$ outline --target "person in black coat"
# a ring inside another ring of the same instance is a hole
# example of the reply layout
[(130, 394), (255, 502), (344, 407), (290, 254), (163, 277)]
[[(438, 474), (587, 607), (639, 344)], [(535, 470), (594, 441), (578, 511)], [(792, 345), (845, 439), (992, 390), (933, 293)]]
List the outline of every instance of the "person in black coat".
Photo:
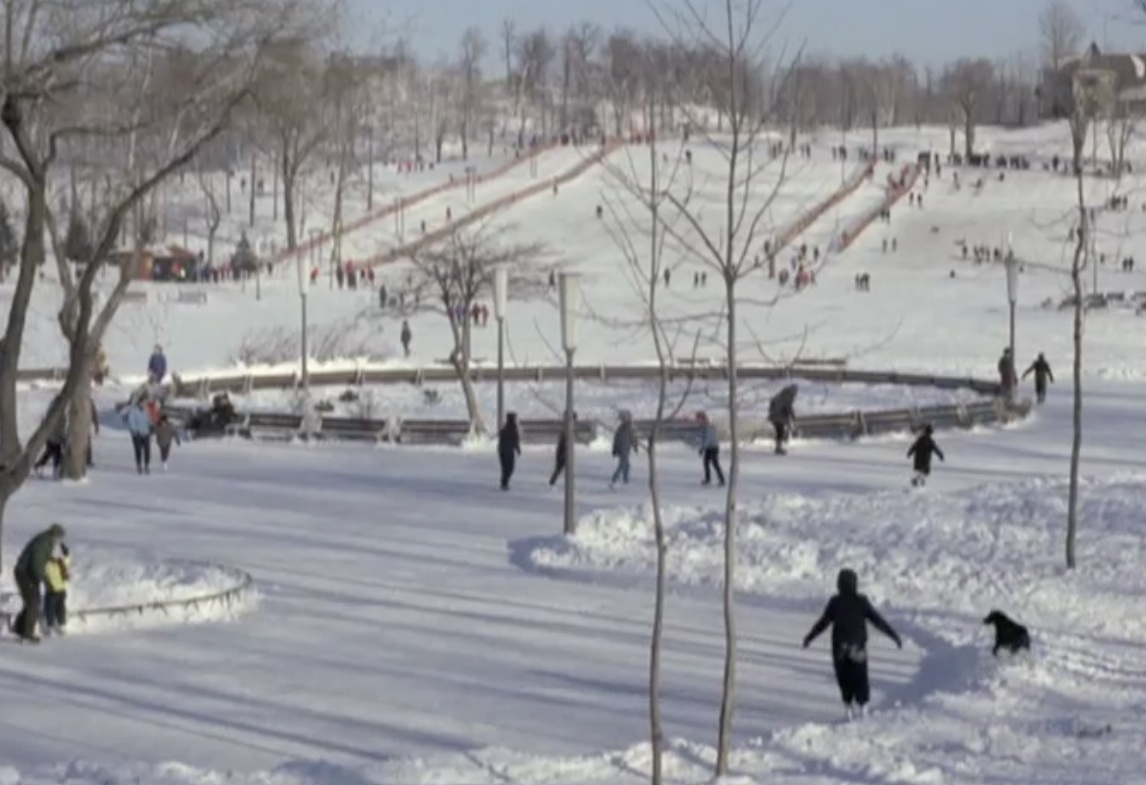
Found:
[[(567, 446), (566, 443), (566, 430), (562, 428), (556, 445), (555, 462), (555, 467), (549, 481), (549, 486), (554, 486), (565, 470)], [(576, 413), (572, 413), (572, 418), (575, 426), (577, 419)]]
[(1035, 375), (1035, 386), (1037, 403), (1042, 405), (1045, 401), (1048, 381), (1053, 384), (1054, 380), (1052, 370), (1043, 353), (1040, 352), (1036, 359), (1022, 376), (1023, 380), (1033, 372)]
[(792, 384), (782, 389), (779, 393), (770, 400), (768, 418), (773, 427), (775, 436), (775, 455), (786, 455), (785, 446), (790, 437), (790, 431), (795, 419), (794, 405), (798, 392), (798, 385)]
[(509, 490), (509, 482), (514, 472), (516, 457), (521, 454), (520, 435), (517, 422), (517, 417), (515, 413), (510, 412), (506, 414), (506, 422), (499, 431), (497, 448), (501, 471), (500, 488), (504, 491)]
[(831, 641), (834, 672), (847, 715), (851, 718), (856, 712), (863, 714), (870, 697), (866, 647), (867, 643), (867, 626), (869, 622), (902, 649), (902, 642), (898, 634), (876, 610), (866, 596), (858, 592), (858, 576), (852, 569), (841, 569), (836, 580), (838, 593), (829, 600), (823, 613), (803, 641), (803, 648), (807, 647), (831, 625)]
[(925, 484), (931, 470), (931, 460), (933, 455), (937, 455), (945, 463), (945, 456), (933, 439), (933, 429), (932, 425), (926, 425), (922, 433), (908, 450), (907, 457), (912, 458), (915, 475), (912, 480), (912, 486), (921, 486)]

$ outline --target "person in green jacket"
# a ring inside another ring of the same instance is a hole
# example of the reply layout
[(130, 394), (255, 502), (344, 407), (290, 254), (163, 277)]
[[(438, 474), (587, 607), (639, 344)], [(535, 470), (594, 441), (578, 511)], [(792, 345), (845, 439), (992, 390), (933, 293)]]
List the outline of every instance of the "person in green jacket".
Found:
[(41, 593), (41, 586), (44, 581), (47, 566), (57, 545), (65, 536), (65, 530), (61, 524), (53, 523), (49, 528), (33, 537), (24, 548), (17, 560), (14, 570), (14, 576), (22, 601), (23, 608), (12, 624), (12, 631), (24, 641), (38, 644), (40, 640), (37, 629), (42, 602)]

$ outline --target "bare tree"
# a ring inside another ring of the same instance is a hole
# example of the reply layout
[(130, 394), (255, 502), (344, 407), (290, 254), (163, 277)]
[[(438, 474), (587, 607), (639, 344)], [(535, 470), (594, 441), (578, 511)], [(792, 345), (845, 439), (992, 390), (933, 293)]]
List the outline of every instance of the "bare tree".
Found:
[(460, 112), (460, 126), (459, 131), (461, 139), (463, 160), (468, 160), (470, 134), (480, 117), (483, 100), (483, 90), (481, 64), (487, 52), (487, 42), (479, 29), (471, 26), (463, 34), (459, 64), (462, 94), (462, 104)]
[(204, 199), (204, 206), (205, 222), (207, 233), (207, 246), (205, 256), (206, 265), (214, 266), (214, 256), (215, 242), (222, 219), (222, 213), (217, 192), (217, 187), (211, 173), (201, 168), (198, 174), (198, 183)]
[(994, 69), (990, 61), (983, 59), (972, 60), (964, 59), (955, 63), (944, 77), (945, 91), (962, 120), (964, 139), (964, 156), (969, 159), (974, 153), (976, 128), (980, 119), (979, 112), (995, 78)]
[(1129, 109), (1124, 103), (1118, 102), (1106, 120), (1106, 128), (1107, 140), (1111, 157), (1112, 173), (1116, 179), (1120, 179), (1125, 171), (1127, 149), (1137, 130), (1137, 114)]
[(725, 159), (717, 219), (704, 220), (688, 194), (683, 197), (668, 191), (666, 217), (680, 219), (688, 234), (662, 218), (662, 228), (684, 247), (688, 257), (713, 270), (724, 283), (724, 311), (718, 321), (728, 382), (730, 459), (724, 520), (723, 614), (725, 631), (725, 655), (716, 767), (717, 777), (728, 774), (736, 687), (737, 638), (735, 606), (735, 566), (739, 500), (740, 441), (738, 361), (741, 325), (739, 283), (767, 268), (760, 263), (758, 252), (770, 230), (771, 208), (786, 179), (787, 152), (773, 155), (774, 147), (766, 133), (767, 119), (760, 108), (759, 76), (770, 35), (764, 0), (722, 0), (714, 19), (707, 18), (702, 8), (686, 1), (677, 12), (661, 12), (661, 21), (680, 41), (702, 41), (722, 67), (722, 78), (711, 85), (717, 100), (716, 108), (727, 120), (726, 135), (710, 139), (712, 148)]
[(314, 46), (313, 39), (284, 40), (269, 50), (262, 63), (255, 96), (266, 131), (275, 145), (283, 193), (283, 211), (288, 249), (295, 249), (300, 241), (297, 214), (299, 180), (313, 156), (327, 140), (331, 127), (326, 109), (327, 70)]
[[(151, 192), (194, 159), (199, 150), (223, 132), (236, 106), (248, 95), (255, 64), (267, 45), (289, 29), (295, 7), (285, 0), (214, 0), (137, 3), (133, 0), (4, 0), (3, 102), (0, 117), (14, 153), (0, 156), (0, 166), (17, 179), (23, 189), (25, 230), (21, 245), (18, 275), (0, 351), (0, 526), (7, 502), (26, 480), (33, 460), (71, 409), (70, 429), (86, 435), (90, 422), (89, 388), (97, 349), (137, 267), (133, 254), (114, 255), (126, 219)], [(109, 174), (124, 165), (122, 177), (113, 179), (92, 253), (77, 279), (60, 263), (64, 297), (58, 320), (69, 347), (69, 364), (63, 385), (26, 443), (21, 440), (17, 418), (16, 378), (34, 283), (47, 256), (46, 233), (58, 240), (47, 198), (52, 172), (77, 139), (101, 139), (123, 156), (109, 166)], [(110, 264), (119, 271), (114, 287), (97, 310), (92, 298), (97, 273)], [(126, 113), (113, 107), (135, 107)], [(83, 448), (75, 459), (83, 463)]]
[(1096, 264), (1098, 260), (1093, 258), (1093, 243), (1096, 230), (1087, 204), (1084, 180), (1084, 149), (1089, 127), (1097, 125), (1099, 115), (1111, 112), (1116, 101), (1116, 89), (1112, 74), (1102, 74), (1075, 81), (1075, 111), (1071, 119), (1072, 158), (1076, 191), (1077, 227), (1076, 238), (1071, 267), (1071, 277), (1074, 296), (1073, 329), (1073, 387), (1072, 432), (1065, 553), (1067, 567), (1073, 569), (1076, 565), (1076, 542), (1079, 494), (1079, 479), (1082, 433), (1083, 394), (1082, 383), (1082, 341), (1086, 302), (1084, 295), (1082, 276), (1088, 264)]
[[(608, 174), (617, 186), (616, 199), (605, 198), (609, 212), (609, 230), (626, 262), (630, 279), (641, 304), (639, 321), (652, 337), (658, 366), (656, 408), (646, 436), (645, 450), (648, 467), (648, 484), (656, 550), (655, 593), (649, 657), (649, 727), (652, 752), (651, 781), (653, 785), (662, 785), (664, 738), (660, 701), (664, 620), (667, 582), (667, 540), (660, 492), (658, 451), (663, 425), (677, 416), (689, 398), (691, 385), (674, 401), (669, 400), (670, 373), (674, 365), (674, 349), (683, 333), (679, 322), (674, 331), (672, 322), (663, 318), (659, 310), (658, 293), (664, 271), (671, 268), (666, 261), (666, 241), (670, 236), (661, 226), (664, 213), (672, 210), (666, 196), (680, 176), (683, 147), (679, 147), (673, 157), (674, 164), (663, 173), (656, 124), (664, 94), (654, 85), (648, 85), (646, 112), (650, 141), (648, 145), (648, 180), (641, 176), (639, 162), (630, 157), (628, 168), (606, 164)], [(658, 75), (650, 72), (645, 78), (655, 80)], [(630, 201), (638, 204), (635, 210), (630, 207)]]
[(497, 229), (488, 223), (471, 230), (459, 229), (451, 233), (443, 243), (429, 243), (408, 251), (407, 259), (412, 266), (410, 286), (400, 310), (405, 315), (420, 312), (441, 314), (449, 324), (453, 346), (448, 359), (457, 374), (466, 403), (468, 416), (474, 432), (483, 434), (486, 430), (470, 374), (472, 361), (471, 346), (474, 306), (487, 301), (492, 295), (494, 269), (504, 267), (507, 271), (508, 283), (515, 299), (531, 299), (545, 295), (548, 270), (543, 261), (545, 250), (541, 244), (513, 244), (505, 241), (506, 229)]
[(1073, 6), (1064, 0), (1048, 0), (1039, 17), (1039, 25), (1043, 58), (1045, 65), (1053, 69), (1060, 69), (1068, 59), (1078, 54), (1085, 34), (1085, 25)]

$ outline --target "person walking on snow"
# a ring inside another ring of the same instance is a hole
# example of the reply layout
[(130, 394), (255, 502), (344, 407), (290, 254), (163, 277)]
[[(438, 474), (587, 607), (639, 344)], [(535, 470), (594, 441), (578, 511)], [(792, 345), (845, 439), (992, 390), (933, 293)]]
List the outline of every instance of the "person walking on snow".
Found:
[(933, 439), (933, 427), (929, 424), (923, 428), (922, 433), (907, 451), (907, 458), (913, 458), (914, 475), (911, 481), (912, 485), (917, 487), (925, 485), (931, 470), (931, 460), (933, 455), (937, 455), (945, 463), (945, 456)]
[(610, 483), (610, 488), (614, 488), (619, 479), (627, 486), (630, 476), (630, 458), (638, 449), (633, 427), (631, 412), (624, 410), (619, 413), (620, 422), (615, 431), (612, 448), (612, 456), (618, 459), (617, 466)]
[(858, 592), (858, 576), (852, 569), (841, 569), (837, 578), (837, 594), (830, 598), (822, 615), (802, 641), (805, 649), (830, 626), (833, 666), (836, 679), (848, 719), (866, 713), (866, 707), (870, 699), (870, 690), (867, 659), (867, 626), (869, 622), (902, 649), (902, 641), (899, 635), (877, 611), (866, 596)]
[(167, 465), (171, 449), (173, 443), (182, 445), (176, 428), (170, 421), (166, 414), (160, 414), (158, 421), (154, 427), (155, 440), (160, 452), (161, 468), (163, 472), (167, 472)]
[(1048, 381), (1053, 384), (1054, 380), (1052, 370), (1043, 353), (1040, 352), (1036, 359), (1024, 373), (1022, 377), (1024, 379), (1033, 372), (1035, 375), (1035, 386), (1037, 403), (1041, 405), (1045, 402)]
[(704, 474), (703, 485), (711, 485), (711, 471), (715, 470), (719, 485), (724, 487), (725, 481), (719, 460), (719, 437), (715, 425), (711, 423), (705, 412), (697, 412), (696, 419), (701, 428), (699, 453), (702, 457)]
[(775, 439), (775, 455), (786, 455), (785, 444), (789, 441), (791, 428), (795, 420), (794, 409), (794, 403), (798, 393), (798, 385), (792, 384), (785, 387), (775, 396), (770, 400), (768, 418), (774, 429)]
[(58, 543), (65, 538), (65, 530), (61, 524), (53, 523), (49, 528), (33, 537), (26, 545), (18, 557), (14, 569), (14, 577), (22, 602), (22, 608), (12, 625), (12, 631), (24, 641), (38, 644), (40, 640), (37, 629), (42, 602), (41, 593), (41, 585), (44, 581), (48, 563)]
[[(555, 459), (555, 468), (550, 478), (549, 485), (553, 487), (565, 470), (567, 452), (566, 429), (563, 427), (557, 441)], [(575, 426), (577, 418), (576, 412), (571, 414)]]
[(150, 441), (153, 428), (152, 420), (146, 408), (146, 396), (141, 396), (136, 402), (128, 407), (125, 418), (131, 438), (134, 456), (138, 474), (150, 473)]
[(406, 359), (410, 357), (410, 346), (412, 338), (412, 333), (407, 320), (404, 320), (401, 328), (400, 339)]
[(149, 359), (147, 368), (149, 378), (152, 384), (158, 385), (162, 383), (167, 373), (167, 361), (163, 351), (162, 346), (157, 344)]
[(497, 448), (501, 472), (500, 488), (504, 491), (509, 491), (509, 483), (514, 473), (516, 457), (521, 455), (520, 435), (518, 427), (516, 412), (507, 412), (505, 423), (500, 430), (498, 436)]

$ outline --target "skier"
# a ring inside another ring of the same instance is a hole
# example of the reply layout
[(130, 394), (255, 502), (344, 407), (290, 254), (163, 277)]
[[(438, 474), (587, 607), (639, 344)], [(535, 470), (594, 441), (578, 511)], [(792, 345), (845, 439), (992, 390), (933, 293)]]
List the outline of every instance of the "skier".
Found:
[(1002, 396), (1008, 400), (1013, 399), (1016, 383), (1016, 373), (1014, 359), (1011, 354), (1009, 347), (1003, 349), (1003, 352), (997, 364), (998, 375), (999, 374)]
[(65, 538), (65, 529), (58, 523), (53, 523), (48, 529), (36, 535), (28, 542), (18, 558), (13, 571), (22, 602), (22, 609), (12, 624), (12, 631), (24, 641), (38, 644), (40, 640), (37, 629), (42, 601), (40, 587), (44, 580), (48, 563), (58, 543)]
[(1022, 377), (1024, 379), (1033, 372), (1035, 375), (1035, 386), (1037, 403), (1041, 405), (1045, 402), (1048, 381), (1053, 383), (1054, 379), (1052, 371), (1043, 353), (1040, 352), (1037, 358), (1025, 372)]
[(786, 455), (785, 444), (789, 441), (791, 427), (795, 420), (794, 409), (794, 403), (798, 393), (798, 385), (792, 384), (785, 387), (775, 396), (770, 401), (768, 418), (774, 429), (775, 435), (775, 455)]
[(507, 412), (505, 425), (499, 430), (497, 448), (501, 472), (500, 488), (504, 491), (509, 491), (509, 482), (514, 472), (516, 457), (521, 455), (520, 436), (518, 428), (516, 412)]
[[(567, 441), (566, 440), (566, 429), (563, 427), (557, 441), (555, 459), (555, 467), (549, 481), (549, 486), (554, 486), (559, 478), (564, 472), (566, 464)], [(572, 418), (575, 425), (577, 418), (576, 413), (572, 413)], [(566, 417), (570, 416), (567, 413)]]
[(847, 717), (851, 718), (866, 714), (866, 706), (870, 699), (866, 646), (868, 621), (902, 649), (902, 641), (896, 632), (872, 605), (869, 599), (858, 591), (858, 576), (852, 569), (841, 569), (836, 580), (838, 593), (829, 600), (823, 613), (803, 641), (803, 648), (807, 647), (831, 625), (832, 629), (831, 641), (834, 671)]
[(623, 409), (619, 414), (620, 422), (615, 431), (612, 449), (612, 456), (618, 459), (617, 466), (610, 483), (610, 489), (614, 488), (619, 479), (627, 486), (630, 475), (630, 455), (638, 451), (637, 443), (633, 428), (631, 412)]
[(724, 487), (725, 479), (719, 461), (719, 437), (715, 425), (711, 423), (705, 412), (697, 412), (696, 419), (701, 428), (699, 453), (703, 460), (704, 478), (702, 485), (711, 485), (711, 470), (715, 470), (719, 485)]
[(412, 337), (412, 333), (407, 320), (404, 320), (401, 329), (400, 338), (404, 351), (405, 357), (409, 359), (410, 353), (410, 345)]
[(945, 462), (945, 456), (933, 439), (933, 427), (929, 424), (923, 427), (922, 433), (907, 451), (907, 458), (913, 458), (914, 475), (911, 481), (912, 486), (919, 487), (925, 485), (931, 469), (931, 459), (933, 454), (938, 456), (940, 460)]

